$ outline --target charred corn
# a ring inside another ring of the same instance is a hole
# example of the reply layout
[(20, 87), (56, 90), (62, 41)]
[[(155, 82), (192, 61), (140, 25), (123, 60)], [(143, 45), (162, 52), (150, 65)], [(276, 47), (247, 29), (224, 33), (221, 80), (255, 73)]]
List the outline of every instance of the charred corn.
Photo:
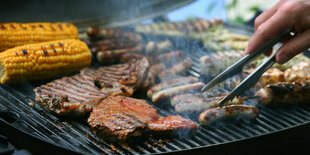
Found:
[(48, 79), (52, 78), (69, 73), (71, 73), (79, 70), (90, 65), (91, 61), (91, 53), (86, 44), (80, 40), (71, 39), (61, 40), (40, 43), (34, 44), (30, 44), (13, 48), (0, 53), (0, 84), (11, 83), (17, 83), (25, 79), (30, 81)]
[(23, 45), (49, 41), (65, 39), (78, 39), (78, 30), (73, 24), (67, 23), (0, 23), (0, 51), (3, 51), (14, 47)]

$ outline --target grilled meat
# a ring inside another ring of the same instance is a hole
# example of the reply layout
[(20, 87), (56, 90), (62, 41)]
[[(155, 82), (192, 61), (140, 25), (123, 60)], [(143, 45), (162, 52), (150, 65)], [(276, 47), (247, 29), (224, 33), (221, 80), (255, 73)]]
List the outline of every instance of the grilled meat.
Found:
[(182, 101), (186, 101), (195, 100), (204, 99), (204, 96), (201, 94), (180, 94), (182, 95), (177, 95), (171, 98), (170, 101), (171, 106), (175, 106), (177, 104)]
[(259, 83), (263, 86), (265, 86), (269, 84), (273, 84), (285, 81), (284, 77), (284, 73), (278, 69), (276, 68), (272, 68), (268, 70), (262, 75), (263, 76), (259, 79)]
[(176, 95), (188, 93), (194, 93), (200, 91), (201, 89), (205, 84), (201, 82), (196, 82), (198, 83), (187, 84), (174, 87), (162, 90), (152, 95), (152, 101), (155, 103), (157, 103), (163, 100), (166, 100)]
[(172, 47), (172, 43), (168, 40), (164, 40), (164, 41), (156, 43), (152, 41), (148, 42), (145, 46), (144, 49), (145, 47), (145, 51), (147, 55), (158, 55), (160, 53), (164, 52), (168, 50)]
[(191, 76), (187, 76), (189, 77), (180, 77), (172, 80), (164, 81), (151, 87), (147, 92), (148, 97), (150, 97), (150, 99), (153, 95), (154, 94), (160, 91), (177, 86), (183, 85), (185, 84), (189, 84), (198, 82), (199, 80), (198, 78)]
[(133, 59), (141, 59), (145, 57), (150, 62), (148, 63), (153, 64), (154, 62), (154, 58), (150, 56), (142, 54), (129, 52), (130, 53), (126, 53), (121, 56), (120, 59), (122, 62), (127, 62)]
[(158, 120), (159, 117), (157, 113), (156, 109), (149, 105), (146, 101), (122, 96), (110, 96), (105, 99), (97, 106), (92, 111), (88, 120), (89, 125), (92, 127), (96, 135), (108, 141), (115, 142), (119, 140), (123, 142), (123, 141), (127, 141), (133, 139), (142, 135), (146, 132), (146, 123)]
[(238, 118), (247, 119), (253, 119), (257, 117), (259, 113), (259, 111), (255, 106), (241, 105), (231, 105), (227, 106), (209, 109), (203, 112), (199, 115), (199, 123), (202, 125), (206, 126), (218, 121), (228, 119)]
[(165, 67), (170, 67), (177, 63), (182, 62), (180, 61), (184, 60), (184, 56), (182, 51), (178, 50), (180, 51), (169, 52), (169, 53), (162, 54), (157, 57), (157, 61), (161, 63), (163, 63), (167, 66)]
[(165, 64), (161, 63), (157, 63), (159, 64), (155, 64), (150, 67), (150, 71), (156, 78), (158, 74), (158, 73), (163, 70), (165, 69)]
[(105, 67), (101, 67), (97, 69), (92, 69), (88, 68), (81, 71), (81, 74), (89, 76), (94, 78), (95, 83), (100, 89), (101, 87), (101, 91), (106, 92), (112, 93), (114, 95), (120, 95), (131, 96), (134, 92), (136, 90), (140, 88), (147, 77), (148, 76), (149, 64), (146, 58), (142, 58), (141, 60), (133, 60), (128, 63), (109, 66)]
[(149, 122), (147, 124), (148, 129), (156, 133), (163, 134), (169, 134), (187, 131), (194, 131), (198, 129), (199, 127), (200, 126), (196, 123), (188, 119), (186, 119), (180, 116), (176, 116), (170, 115), (168, 116), (155, 121)]
[[(96, 51), (96, 58), (98, 62), (103, 63), (114, 63), (118, 62), (123, 59), (123, 56), (127, 54), (131, 55), (132, 54), (140, 50), (141, 46), (140, 45), (130, 48), (121, 49), (109, 50), (105, 50)], [(127, 62), (128, 60), (124, 61), (122, 62)]]
[[(206, 98), (195, 98), (191, 100), (184, 100), (177, 103), (174, 107), (175, 111), (178, 113), (188, 113), (201, 112), (208, 109), (216, 107), (219, 107), (219, 103), (225, 96), (224, 94), (223, 96), (213, 97), (205, 99)], [(239, 96), (238, 98), (234, 98), (234, 99), (224, 104), (228, 105), (239, 105), (243, 103), (243, 101)]]
[(310, 63), (308, 62), (300, 62), (300, 63), (288, 69), (284, 72), (285, 81), (288, 82), (301, 82), (310, 80)]
[(185, 59), (185, 60), (174, 65), (168, 69), (161, 71), (158, 76), (161, 81), (168, 80), (175, 78), (179, 76), (179, 74), (186, 72), (192, 65), (192, 60), (189, 58)]
[(233, 64), (235, 62), (240, 59), (243, 55), (243, 51), (232, 51), (234, 50), (230, 51), (219, 52), (203, 56), (199, 60), (201, 66), (200, 73), (204, 75), (211, 76), (215, 76), (217, 75)]
[(92, 78), (85, 75), (78, 74), (70, 77), (64, 77), (41, 86), (34, 89), (35, 94), (36, 98), (35, 99), (37, 103), (42, 105), (44, 109), (48, 111), (53, 112), (60, 115), (66, 115), (74, 117), (77, 116), (82, 116), (87, 113), (103, 99), (109, 95), (109, 93), (102, 92), (95, 86)]
[(310, 101), (310, 94), (309, 96), (310, 90), (310, 83), (306, 83), (294, 82), (290, 83), (286, 82), (282, 82), (276, 84), (268, 85), (258, 91), (256, 95), (259, 97), (258, 102), (265, 105), (270, 105), (291, 104), (301, 104), (303, 103), (308, 104)]

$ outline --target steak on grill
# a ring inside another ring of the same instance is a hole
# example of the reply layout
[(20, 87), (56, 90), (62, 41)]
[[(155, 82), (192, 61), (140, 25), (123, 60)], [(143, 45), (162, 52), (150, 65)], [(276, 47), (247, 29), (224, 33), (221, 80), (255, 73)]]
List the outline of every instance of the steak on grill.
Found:
[(161, 118), (161, 119), (147, 123), (147, 125), (148, 129), (156, 133), (157, 134), (170, 134), (179, 132), (190, 131), (194, 131), (198, 129), (199, 127), (199, 125), (191, 120), (190, 119), (186, 119), (180, 116), (169, 115), (169, 116)]
[(104, 139), (112, 142), (116, 142), (118, 140), (123, 141), (123, 142), (134, 138), (135, 137), (139, 137), (146, 132), (146, 122), (156, 121), (159, 117), (156, 109), (149, 105), (146, 101), (123, 96), (110, 96), (105, 99), (98, 105), (94, 108), (88, 120), (89, 125), (92, 127), (96, 135)]
[(35, 99), (37, 103), (42, 105), (41, 106), (49, 112), (53, 112), (60, 115), (69, 115), (73, 117), (77, 116), (81, 116), (91, 111), (92, 107), (98, 104), (103, 99), (110, 94), (102, 92), (95, 86), (92, 78), (88, 76), (79, 74), (69, 77), (64, 77), (46, 84), (38, 87), (34, 89), (36, 97)]
[(134, 92), (136, 90), (141, 87), (144, 81), (148, 76), (148, 72), (149, 66), (148, 62), (144, 57), (140, 60), (133, 60), (128, 63), (124, 64), (113, 65), (108, 67), (103, 67), (96, 69), (92, 69), (88, 68), (81, 71), (81, 73), (70, 77), (64, 77), (60, 79), (51, 82), (45, 85), (40, 86), (34, 89), (36, 97), (36, 102), (40, 104), (48, 111), (54, 112), (59, 115), (67, 115), (73, 117), (82, 116), (91, 111), (93, 107), (100, 103), (100, 101), (108, 96), (120, 95), (131, 96)]

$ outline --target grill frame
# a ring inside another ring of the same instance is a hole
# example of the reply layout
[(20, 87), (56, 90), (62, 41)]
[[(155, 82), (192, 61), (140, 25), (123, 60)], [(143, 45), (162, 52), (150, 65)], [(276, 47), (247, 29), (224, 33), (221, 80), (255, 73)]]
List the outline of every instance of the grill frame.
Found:
[[(26, 83), (19, 85), (0, 85), (0, 109), (13, 112), (18, 113), (19, 117), (16, 122), (9, 124), (5, 124), (6, 121), (0, 117), (0, 124), (14, 128), (9, 127), (0, 129), (1, 133), (6, 133), (11, 140), (14, 135), (10, 132), (13, 128), (27, 134), (31, 141), (35, 141), (35, 137), (40, 137), (40, 139), (47, 142), (43, 144), (51, 143), (50, 149), (58, 148), (60, 152), (65, 153), (61, 150), (67, 150), (67, 153), (100, 154), (104, 153), (107, 154), (113, 153), (118, 154), (142, 154), (175, 153), (187, 151), (197, 151), (201, 150), (213, 152), (217, 148), (230, 147), (239, 144), (246, 145), (246, 141), (256, 140), (262, 137), (278, 134), (309, 125), (310, 117), (310, 107), (306, 107), (300, 108), (300, 106), (276, 109), (269, 109), (258, 105), (259, 109), (264, 109), (259, 116), (254, 122), (258, 122), (262, 124), (258, 127), (260, 131), (251, 129), (247, 126), (250, 122), (242, 120), (236, 123), (226, 124), (218, 128), (214, 127), (202, 127), (192, 138), (170, 138), (170, 141), (165, 141), (161, 144), (155, 145), (157, 139), (153, 137), (146, 139), (146, 143), (136, 143), (134, 147), (125, 148), (124, 146), (116, 145), (117, 150), (113, 150), (113, 146), (101, 140), (93, 134), (87, 124), (80, 121), (70, 120), (47, 113), (39, 105), (30, 106), (27, 104), (29, 101), (34, 102), (34, 94), (32, 91), (33, 88), (49, 81), (38, 83)], [(201, 43), (196, 41), (187, 39), (161, 36), (143, 36), (149, 40), (155, 40), (157, 41), (169, 38), (173, 42), (175, 49), (183, 49), (185, 55), (191, 57), (195, 63), (188, 73), (198, 77), (197, 70), (199, 69), (198, 58), (202, 55), (212, 51), (201, 47)], [(158, 111), (160, 115), (165, 116), (171, 114), (177, 114), (171, 109), (165, 109), (165, 107), (155, 107)], [(146, 98), (138, 92), (135, 96), (139, 98)], [(34, 151), (40, 151), (37, 153), (41, 153), (42, 149), (34, 148)], [(83, 152), (81, 147), (85, 147), (88, 151)], [(288, 120), (284, 122), (281, 116), (285, 117)], [(250, 104), (257, 104), (250, 100)], [(250, 33), (248, 30), (244, 33)], [(197, 51), (192, 53), (189, 51)]]

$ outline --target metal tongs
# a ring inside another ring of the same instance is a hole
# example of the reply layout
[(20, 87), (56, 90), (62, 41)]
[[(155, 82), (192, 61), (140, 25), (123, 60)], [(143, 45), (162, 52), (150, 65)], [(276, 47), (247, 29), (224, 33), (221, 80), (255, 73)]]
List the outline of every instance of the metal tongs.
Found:
[[(290, 34), (291, 30), (292, 29), (290, 29), (280, 33), (280, 34), (267, 42), (253, 52), (245, 56), (239, 60), (231, 66), (217, 76), (205, 86), (201, 89), (202, 93), (210, 89), (216, 85), (220, 83), (234, 75), (241, 72), (243, 67), (251, 61), (260, 55), (268, 49), (272, 47), (277, 43), (284, 37), (289, 34)], [(228, 101), (232, 100), (234, 97), (239, 96), (246, 90), (248, 89), (258, 82), (259, 79), (265, 71), (267, 71), (275, 62), (275, 57), (278, 50), (272, 54), (268, 59), (259, 66), (248, 76), (235, 88), (231, 91), (231, 93), (220, 101), (219, 105), (222, 106)]]

